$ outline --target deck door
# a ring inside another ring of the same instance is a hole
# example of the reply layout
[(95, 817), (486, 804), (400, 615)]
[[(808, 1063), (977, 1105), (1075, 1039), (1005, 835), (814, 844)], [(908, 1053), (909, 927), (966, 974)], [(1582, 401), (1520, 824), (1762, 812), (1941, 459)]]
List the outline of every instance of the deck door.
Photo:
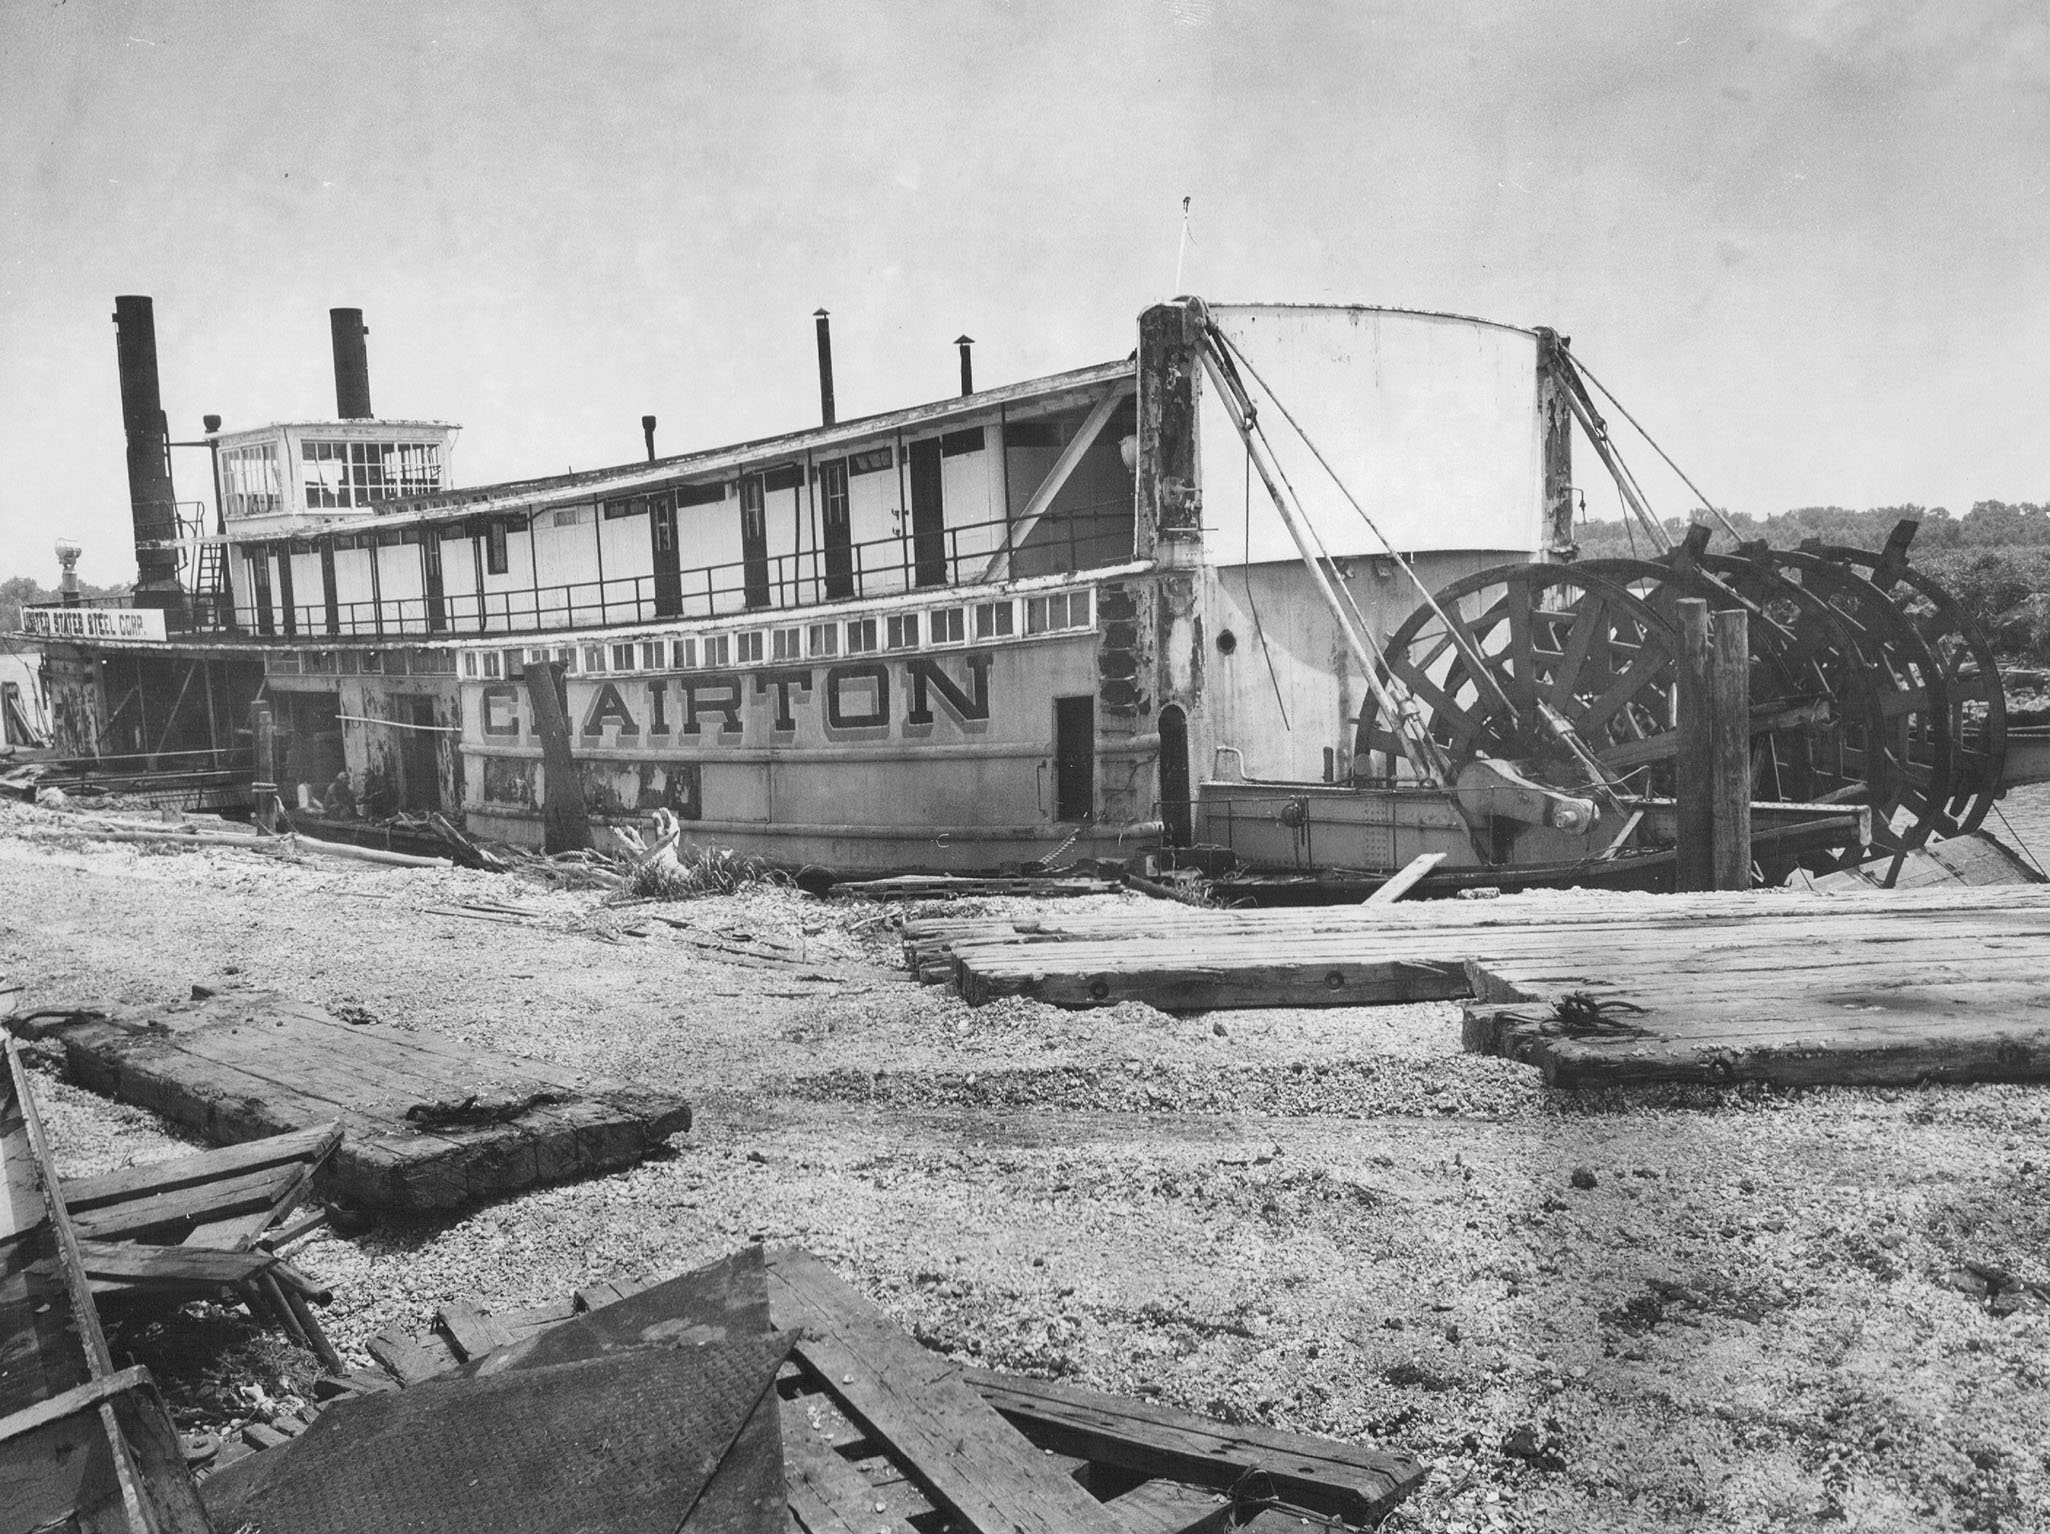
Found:
[(297, 633), (297, 623), (291, 549), (291, 544), (278, 544), (277, 549), (278, 583), (283, 633), (286, 637), (295, 637)]
[(274, 634), (275, 627), (269, 546), (259, 544), (250, 547), (250, 565), (254, 584), (253, 603), (258, 634), (266, 636)]
[(675, 616), (682, 611), (682, 591), (677, 521), (677, 506), (674, 494), (664, 493), (648, 497), (655, 611), (658, 616)]
[(741, 481), (741, 507), (744, 602), (748, 609), (767, 607), (770, 603), (769, 559), (765, 504), (765, 489), (763, 475), (746, 475)]
[(438, 529), (431, 527), (420, 529), (427, 624), (429, 632), (444, 632), (447, 627), (447, 618), (441, 545)]
[(1055, 817), (1060, 822), (1080, 822), (1093, 819), (1095, 747), (1094, 697), (1084, 696), (1054, 699)]
[(338, 588), (335, 561), (335, 552), (332, 542), (324, 540), (320, 546), (320, 560), (326, 633), (337, 636), (340, 632)]
[(922, 587), (946, 584), (948, 578), (943, 507), (942, 449), (938, 438), (909, 443), (908, 454), (915, 585)]
[(819, 464), (818, 479), (825, 566), (824, 596), (829, 600), (853, 597), (856, 593), (852, 541), (851, 515), (848, 488), (848, 466), (845, 459), (836, 459)]
[(407, 721), (417, 727), (396, 732), (403, 737), (400, 746), (406, 808), (418, 812), (439, 811), (443, 808), (439, 764), (439, 733), (434, 701), (431, 697), (415, 696), (405, 699), (410, 717)]

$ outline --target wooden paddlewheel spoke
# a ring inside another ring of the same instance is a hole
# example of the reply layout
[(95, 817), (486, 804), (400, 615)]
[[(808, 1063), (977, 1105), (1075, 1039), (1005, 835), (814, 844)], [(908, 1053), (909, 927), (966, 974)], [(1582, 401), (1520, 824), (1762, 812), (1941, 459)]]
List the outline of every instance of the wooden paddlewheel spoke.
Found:
[[(1521, 762), (1563, 787), (1585, 787), (1586, 774), (1546, 723), (1538, 704), (1547, 704), (1574, 725), (1597, 755), (1609, 745), (1642, 738), (1648, 730), (1669, 730), (1676, 630), (1629, 591), (1575, 565), (1517, 565), (1482, 571), (1437, 593), (1438, 612), (1423, 606), (1398, 629), (1386, 645), (1387, 670), (1417, 698), (1427, 731), (1456, 766), (1480, 755)], [(1370, 706), (1362, 714), (1356, 743), (1359, 753), (1380, 752), (1391, 761), (1400, 749), (1391, 723)], [(1446, 618), (1457, 628), (1462, 643), (1455, 644)]]
[[(1881, 552), (1810, 542), (1801, 551), (1857, 572), (1885, 597), (1909, 623), (1928, 650), (1941, 681), (1951, 757), (1949, 793), (1934, 822), (1946, 835), (1972, 831), (1982, 823), (1999, 793), (2006, 743), (2006, 706), (1996, 658), (1986, 635), (1948, 592), (1926, 574), (1907, 565), (1906, 550), (1914, 527), (1905, 523), (1895, 533), (1888, 550)], [(1933, 735), (1918, 742), (1918, 749), (1933, 749)]]

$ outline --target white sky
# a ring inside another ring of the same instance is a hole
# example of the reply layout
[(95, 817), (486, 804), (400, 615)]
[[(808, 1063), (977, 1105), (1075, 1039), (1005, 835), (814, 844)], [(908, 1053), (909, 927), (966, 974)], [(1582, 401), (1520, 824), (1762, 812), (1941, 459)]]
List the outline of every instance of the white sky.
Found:
[[(235, 426), (333, 413), (327, 308), (364, 308), (377, 411), (461, 421), (461, 483), (636, 460), (646, 411), (666, 453), (806, 426), (817, 417), (811, 310), (830, 307), (843, 418), (954, 393), (957, 333), (976, 336), (976, 382), (988, 386), (1125, 354), (1139, 310), (1173, 292), (1181, 197), (1195, 199), (1184, 289), (1216, 298), (1404, 304), (1557, 327), (1719, 503), (1760, 514), (1800, 505), (2050, 498), (2050, 9), (2034, 0), (1264, 4), (1249, 0), (834, 0), (833, 4), (575, 3), (0, 0), (0, 571), (55, 582), (54, 539), (82, 541), (87, 581), (133, 579), (111, 305), (117, 292), (153, 295), (172, 435), (196, 438), (206, 411)], [(209, 495), (204, 451), (177, 455), (180, 499)]]

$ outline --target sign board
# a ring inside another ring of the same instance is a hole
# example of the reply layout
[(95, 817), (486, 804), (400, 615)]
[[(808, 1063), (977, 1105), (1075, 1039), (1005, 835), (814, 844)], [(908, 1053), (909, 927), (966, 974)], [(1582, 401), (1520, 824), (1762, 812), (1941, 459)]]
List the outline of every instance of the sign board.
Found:
[(62, 607), (27, 607), (22, 612), (24, 632), (34, 636), (64, 639), (108, 639), (164, 642), (167, 637), (164, 611), (157, 609)]

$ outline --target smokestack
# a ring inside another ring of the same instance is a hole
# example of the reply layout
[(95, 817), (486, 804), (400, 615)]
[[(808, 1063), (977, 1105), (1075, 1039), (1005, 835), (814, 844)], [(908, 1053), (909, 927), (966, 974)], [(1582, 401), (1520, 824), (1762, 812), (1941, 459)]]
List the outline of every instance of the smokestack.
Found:
[(973, 338), (964, 334), (956, 338), (956, 344), (959, 349), (960, 373), (960, 393), (964, 396), (974, 393), (973, 383), (971, 353)]
[(168, 425), (161, 405), (152, 301), (148, 296), (116, 296), (117, 349), (133, 530), (137, 546), (138, 592), (178, 593), (178, 555), (175, 548), (144, 548), (143, 544), (175, 541), (179, 532), (170, 467)]
[(362, 310), (353, 308), (330, 309), (332, 345), (338, 418), (348, 420), (373, 418), (368, 379), (367, 356), (364, 340), (368, 332), (362, 320)]
[(652, 464), (656, 460), (655, 437), (657, 419), (656, 415), (644, 415), (641, 419), (648, 461)]
[(832, 426), (836, 420), (829, 320), (829, 311), (822, 308), (815, 312), (822, 422), (826, 426)]

